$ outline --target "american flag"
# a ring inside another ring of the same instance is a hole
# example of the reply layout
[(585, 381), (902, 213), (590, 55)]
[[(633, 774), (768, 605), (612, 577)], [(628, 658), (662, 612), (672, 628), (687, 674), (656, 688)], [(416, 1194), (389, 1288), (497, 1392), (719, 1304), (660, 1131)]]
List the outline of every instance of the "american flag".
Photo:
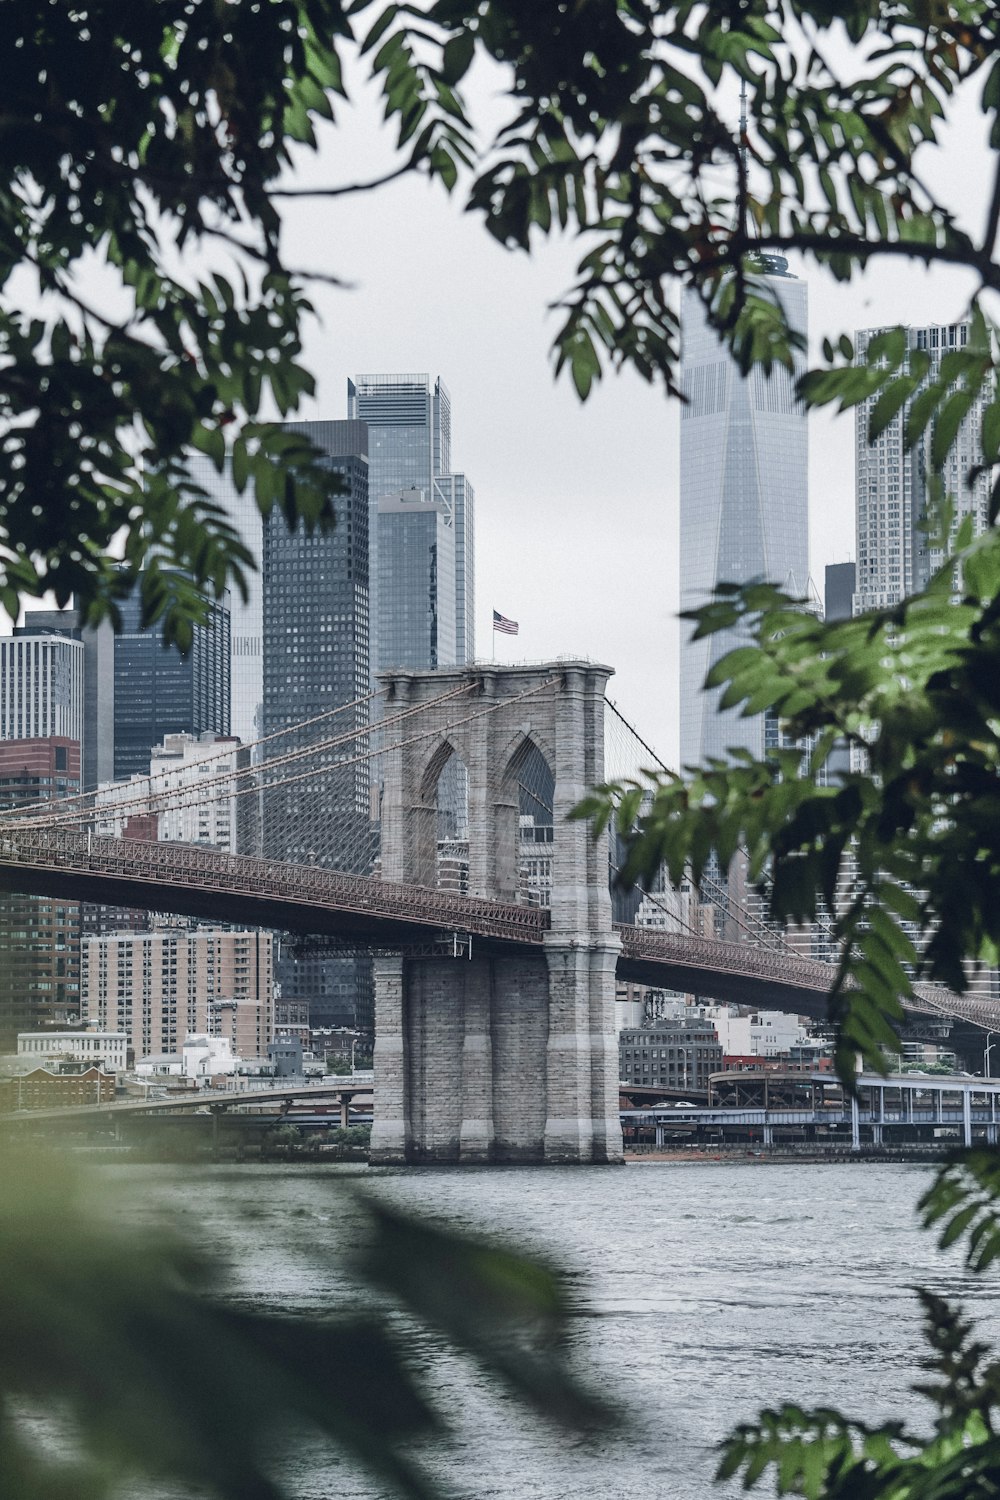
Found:
[(494, 609), (493, 612), (493, 631), (510, 635), (516, 636), (519, 630), (519, 626), (517, 622), (504, 616)]

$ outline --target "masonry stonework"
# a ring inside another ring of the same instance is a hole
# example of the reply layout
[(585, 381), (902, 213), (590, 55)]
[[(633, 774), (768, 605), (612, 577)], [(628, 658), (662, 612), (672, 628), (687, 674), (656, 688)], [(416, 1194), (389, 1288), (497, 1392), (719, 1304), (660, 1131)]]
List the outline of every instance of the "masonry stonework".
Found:
[[(422, 950), (376, 960), (375, 1122), (370, 1153), (375, 1162), (614, 1162), (623, 1158), (618, 1108), (618, 1058), (614, 1027), (614, 980), (619, 941), (612, 928), (606, 839), (594, 840), (586, 824), (567, 821), (570, 810), (603, 775), (604, 691), (611, 669), (584, 662), (561, 662), (528, 668), (479, 665), (437, 672), (384, 672), (386, 753), (382, 808), (382, 875), (388, 880), (433, 886), (437, 870), (437, 783), (452, 755), (464, 764), (468, 777), (468, 893), (505, 902), (519, 899), (519, 770), (530, 751), (545, 757), (554, 785), (550, 931), (539, 954), (513, 955), (487, 943), (453, 958)], [(420, 705), (421, 713), (404, 718), (399, 715)]]

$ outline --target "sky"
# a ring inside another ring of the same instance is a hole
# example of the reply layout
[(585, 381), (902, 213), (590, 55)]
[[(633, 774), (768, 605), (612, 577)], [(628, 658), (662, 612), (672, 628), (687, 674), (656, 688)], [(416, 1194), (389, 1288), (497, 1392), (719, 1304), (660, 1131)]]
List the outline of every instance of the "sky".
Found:
[[(284, 247), (287, 263), (343, 279), (343, 290), (312, 283), (317, 318), (306, 330), (305, 361), (317, 379), (316, 397), (301, 408), (303, 418), (345, 418), (347, 378), (360, 373), (422, 373), (442, 377), (452, 396), (452, 462), (476, 487), (477, 654), (482, 660), (537, 661), (580, 655), (615, 668), (608, 694), (665, 761), (677, 763), (679, 406), (630, 371), (608, 375), (582, 405), (567, 375), (554, 379), (550, 350), (559, 319), (550, 307), (569, 286), (584, 246), (569, 236), (539, 242), (531, 255), (505, 250), (440, 185), (409, 177), (368, 194), (294, 200), (284, 208)], [(881, 324), (955, 321), (966, 307), (972, 284), (962, 275), (886, 261), (846, 288), (792, 259), (790, 268), (809, 282), (811, 344), (815, 352), (823, 336)], [(814, 414), (810, 419), (810, 561), (812, 580), (821, 594), (824, 566), (854, 558), (854, 418)], [(327, 186), (377, 176), (395, 164), (392, 132), (383, 125), (376, 97), (353, 68), (348, 74), (356, 103), (339, 109), (337, 125), (321, 127), (319, 152), (298, 151), (289, 186)], [(985, 217), (990, 165), (975, 99), (959, 106), (939, 159), (927, 163), (927, 177), (977, 230)], [(498, 70), (472, 73), (468, 91), (476, 116), (498, 119)], [(520, 622), (519, 636), (492, 635), (492, 609)]]
[[(536, 661), (576, 654), (614, 667), (609, 693), (629, 720), (669, 764), (677, 763), (679, 406), (630, 371), (608, 376), (582, 405), (566, 375), (554, 380), (550, 348), (558, 321), (550, 306), (570, 284), (582, 245), (569, 237), (541, 243), (531, 256), (504, 249), (438, 185), (406, 178), (374, 193), (330, 200), (298, 200), (285, 214), (287, 256), (296, 265), (332, 273), (352, 284), (349, 290), (314, 289), (319, 322), (309, 333), (305, 359), (317, 378), (317, 396), (303, 414), (326, 419), (346, 416), (346, 380), (356, 373), (423, 372), (443, 378), (452, 395), (453, 468), (467, 473), (476, 490), (477, 655), (502, 661)], [(809, 280), (811, 343), (816, 350), (823, 336), (881, 324), (954, 321), (964, 311), (971, 286), (965, 277), (887, 262), (846, 288), (793, 260), (790, 268)], [(854, 558), (854, 416), (813, 415), (810, 419), (810, 567), (820, 593), (825, 565)], [(373, 175), (392, 163), (391, 141), (370, 95), (361, 89), (361, 102), (322, 134), (319, 155), (300, 157), (295, 184), (334, 184)], [(976, 110), (963, 107), (937, 172), (974, 227), (985, 216), (987, 154)], [(517, 638), (491, 634), (493, 608), (520, 622)], [(472, 80), (471, 98), (489, 114), (491, 77)]]

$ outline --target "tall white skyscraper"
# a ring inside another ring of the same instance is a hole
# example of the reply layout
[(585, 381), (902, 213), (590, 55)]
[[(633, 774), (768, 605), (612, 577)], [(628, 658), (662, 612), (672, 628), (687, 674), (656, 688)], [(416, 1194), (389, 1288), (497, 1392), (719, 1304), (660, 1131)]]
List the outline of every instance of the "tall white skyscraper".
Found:
[[(795, 375), (776, 366), (768, 378), (758, 367), (745, 379), (707, 322), (697, 294), (685, 289), (681, 304), (683, 389), (688, 401), (682, 408), (680, 447), (680, 554), (681, 606), (686, 610), (708, 603), (717, 584), (768, 581), (802, 595), (808, 584), (808, 454), (806, 413), (794, 394)], [(764, 716), (747, 719), (717, 712), (717, 693), (701, 690), (711, 666), (744, 639), (731, 630), (694, 642), (686, 625), (681, 654), (680, 685), (681, 763), (697, 764), (707, 756), (723, 756), (729, 747), (746, 747), (759, 757), (764, 749)], [(794, 330), (807, 332), (807, 289), (805, 283), (789, 274), (783, 257), (767, 256), (767, 281), (777, 294)]]
[[(908, 452), (903, 442), (909, 405), (903, 407), (871, 445), (868, 441), (868, 423), (876, 397), (871, 397), (856, 407), (856, 512), (857, 572), (854, 612), (892, 605), (924, 587), (944, 559), (943, 552), (930, 548), (921, 525), (927, 506), (926, 474), (930, 466), (927, 436)], [(982, 461), (980, 436), (984, 402), (990, 398), (988, 392), (977, 398), (962, 422), (942, 475), (945, 490), (954, 503), (954, 528), (971, 513), (977, 534), (987, 526), (991, 476), (986, 470), (969, 483), (970, 468)], [(937, 378), (944, 355), (967, 345), (971, 325), (964, 323), (905, 329), (907, 351), (926, 350), (931, 359), (927, 379)], [(883, 330), (869, 329), (855, 334), (856, 361), (866, 362), (871, 341)]]

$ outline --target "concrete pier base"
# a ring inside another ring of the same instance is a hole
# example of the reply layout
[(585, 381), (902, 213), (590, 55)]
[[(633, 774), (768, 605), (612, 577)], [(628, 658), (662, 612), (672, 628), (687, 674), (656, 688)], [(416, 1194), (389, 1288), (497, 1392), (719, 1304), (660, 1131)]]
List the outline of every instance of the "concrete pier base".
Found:
[[(622, 1161), (613, 1012), (613, 952), (595, 954), (586, 946), (556, 945), (543, 956), (380, 960), (376, 973), (375, 1116), (370, 1159), (376, 1164), (511, 1163), (577, 1164)], [(601, 984), (596, 995), (589, 988), (595, 975)]]

